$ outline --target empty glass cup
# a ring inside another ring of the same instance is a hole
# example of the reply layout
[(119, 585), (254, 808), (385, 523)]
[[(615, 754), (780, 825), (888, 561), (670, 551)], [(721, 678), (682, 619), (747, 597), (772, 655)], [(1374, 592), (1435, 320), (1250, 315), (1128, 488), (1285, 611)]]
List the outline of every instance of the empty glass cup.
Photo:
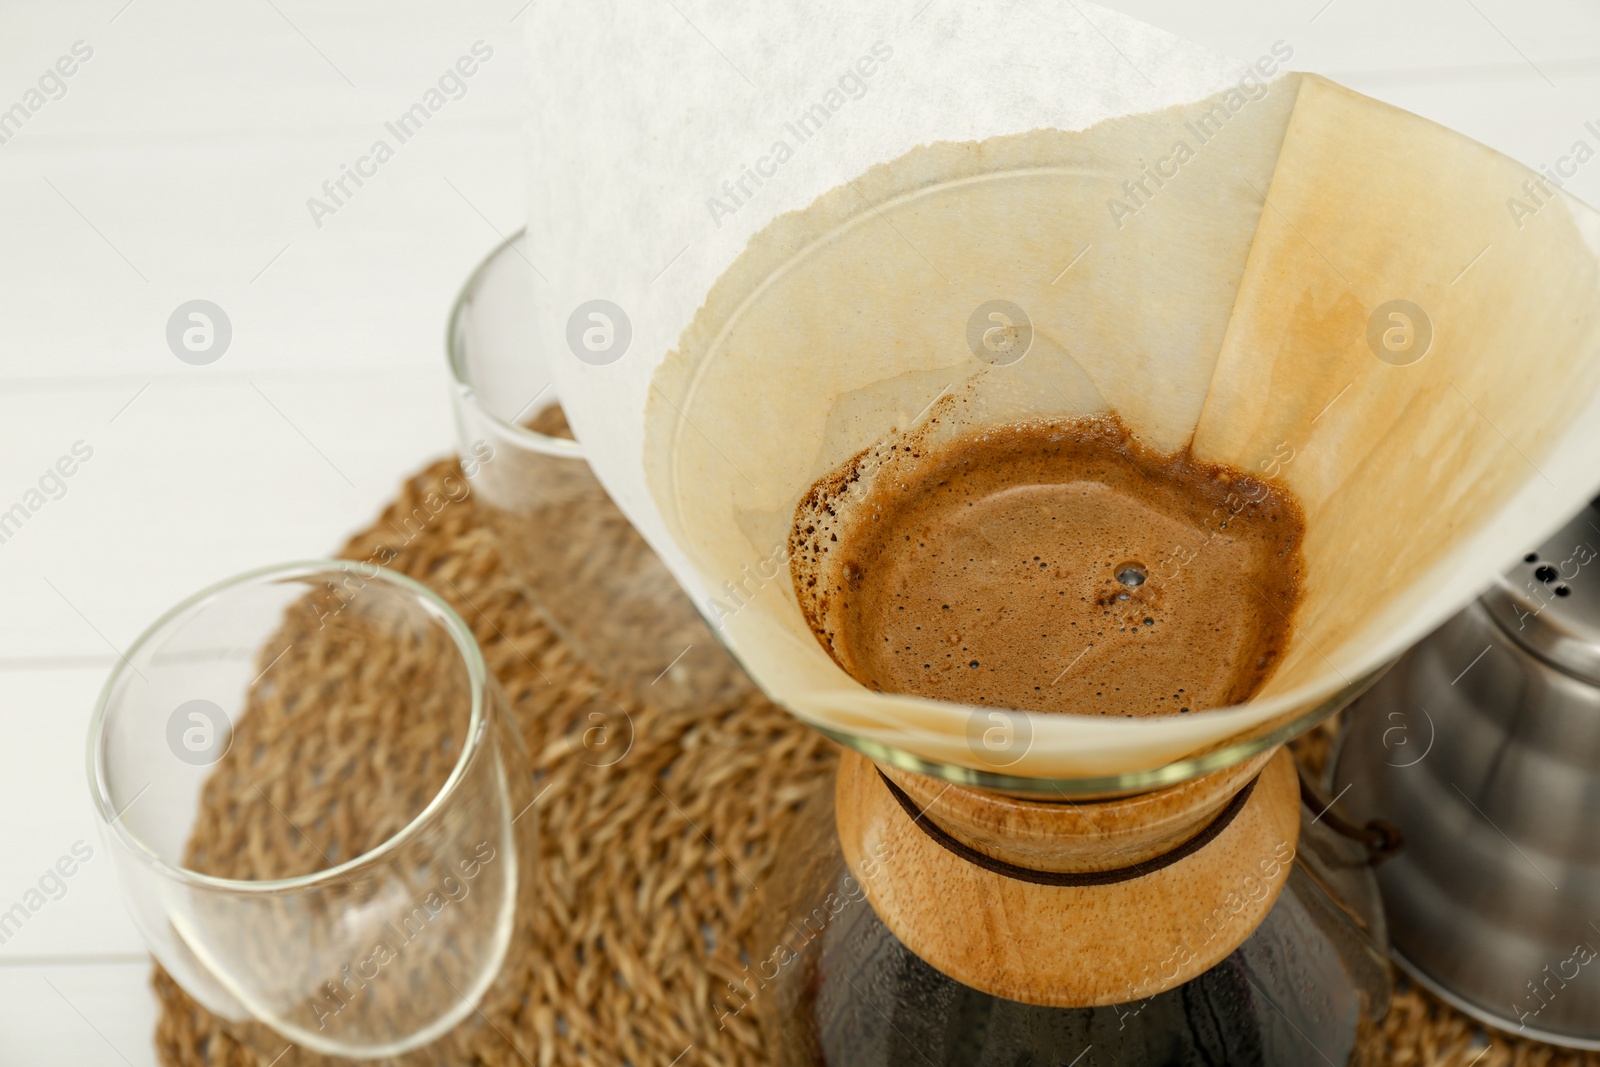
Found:
[(479, 1009), (496, 984), (531, 883), (533, 814), (526, 753), (470, 630), (450, 607), (424, 586), (369, 562), (335, 561), (281, 565), (248, 573), (195, 594), (154, 622), (113, 670), (92, 716), (87, 767), (96, 810), (132, 916), (157, 960), (183, 988), (268, 1064), (295, 1047), (323, 1055), (411, 1064), (439, 1059), (434, 1041), (480, 1024)]
[(749, 682), (711, 635), (692, 602), (599, 484), (567, 428), (536, 331), (531, 298), (535, 270), (520, 232), (493, 252), (467, 281), (452, 314), (446, 338), (462, 461), (504, 560), (554, 631), (596, 672), (636, 699), (668, 707), (718, 706), (749, 690)]

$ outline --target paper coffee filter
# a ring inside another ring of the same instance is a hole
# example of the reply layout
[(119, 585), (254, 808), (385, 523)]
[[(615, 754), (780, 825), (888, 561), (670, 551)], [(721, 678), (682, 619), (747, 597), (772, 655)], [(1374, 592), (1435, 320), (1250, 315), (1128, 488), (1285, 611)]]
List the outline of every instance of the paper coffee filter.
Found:
[[(956, 62), (976, 28), (961, 17), (923, 28), (922, 53), (902, 44), (879, 73), (894, 75), (862, 99), (859, 128), (792, 164), (697, 247), (693, 241), (661, 293), (627, 288), (634, 300), (632, 349), (614, 364), (558, 361), (560, 395), (597, 472), (766, 692), (804, 720), (935, 761), (1032, 777), (1098, 777), (1158, 767), (1288, 719), (1368, 674), (1469, 601), (1506, 563), (1578, 509), (1600, 482), (1600, 226), (1591, 210), (1559, 196), (1518, 217), (1507, 209), (1533, 171), (1447, 130), (1310, 75), (1266, 83), (1145, 27), (1084, 5), (1093, 27), (1027, 69), (1082, 106), (1053, 116), (1040, 94), (986, 86)], [(1267, 476), (1290, 489), (1306, 509), (1305, 590), (1285, 659), (1261, 692), (1245, 706), (1143, 721), (1064, 714), (1015, 716), (1024, 744), (993, 753), (972, 742), (994, 711), (869, 691), (838, 668), (810, 632), (791, 587), (785, 548), (797, 503), (818, 479), (865, 452), (863, 483), (874, 477), (873, 455), (906, 434), (941, 436), (1014, 421), (1115, 411), (1145, 443)], [(981, 339), (994, 306), (1026, 323), (1027, 353), (988, 350)], [(972, 97), (970, 125), (937, 113), (940, 60)], [(540, 308), (555, 329), (585, 290), (557, 281), (540, 287)], [(547, 218), (545, 236), (586, 265), (584, 286), (605, 273)], [(991, 12), (1002, 27), (1044, 14), (1025, 4)]]

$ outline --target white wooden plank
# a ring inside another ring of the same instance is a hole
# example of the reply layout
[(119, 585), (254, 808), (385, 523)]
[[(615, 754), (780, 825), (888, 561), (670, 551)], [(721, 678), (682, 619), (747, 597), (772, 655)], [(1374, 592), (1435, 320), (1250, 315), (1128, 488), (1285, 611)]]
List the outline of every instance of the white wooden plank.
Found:
[(272, 561), (328, 556), (352, 532), (370, 521), (404, 476), (431, 458), (454, 452), (454, 434), (442, 359), (433, 366), (365, 374), (352, 372), (201, 379), (183, 376), (158, 380), (142, 392), (139, 378), (80, 388), (58, 386), (0, 393), (0, 513), (29, 498), (45, 471), (81, 439), (94, 453), (66, 482), (65, 496), (47, 501), (0, 548), (0, 655), (10, 662), (25, 657), (96, 656), (125, 648), (142, 628), (183, 596), (222, 578)]
[[(42, 71), (81, 38), (94, 53), (70, 79), (65, 95), (48, 103), (29, 124), (29, 134), (61, 138), (145, 131), (166, 134), (331, 128), (370, 118), (437, 77), (458, 52), (480, 38), (498, 47), (497, 34), (520, 53), (512, 18), (524, 0), (460, 0), (449, 5), (361, 0), (330, 6), (304, 0), (277, 0), (272, 4), (220, 6), (200, 0), (165, 0), (161, 3), (91, 0), (8, 3), (0, 43), (0, 65), (26, 79), (29, 72)], [(508, 117), (521, 107), (518, 96), (497, 91), (485, 94)], [(484, 86), (475, 81), (468, 97)]]
[(157, 1067), (153, 1038), (159, 1007), (149, 984), (150, 964), (145, 960), (68, 965), (0, 966), (0, 1067), (38, 1067), (45, 1064), (70, 1064), (74, 1067)]
[(1174, 33), (1243, 59), (1252, 60), (1280, 38), (1295, 47), (1295, 67), (1326, 72), (1407, 71), (1428, 74), (1525, 63), (1518, 50), (1548, 69), (1555, 81), (1563, 70), (1600, 58), (1600, 9), (1579, 0), (1475, 0), (1475, 6), (1455, 0), (1299, 0), (1287, 4), (1277, 0), (1234, 0), (1228, 3), (1195, 4), (1186, 0), (1102, 0), (1105, 6), (1130, 14)]
[(66, 669), (0, 670), (0, 735), (8, 740), (0, 749), (0, 775), (5, 801), (0, 807), (0, 841), (6, 843), (0, 865), (0, 916), (11, 915), (0, 928), (0, 974), (17, 960), (112, 957), (144, 954), (144, 945), (124, 907), (110, 856), (99, 836), (86, 781), (85, 752), (88, 715), (110, 665)]
[[(356, 163), (382, 132), (381, 122), (364, 131), (127, 145), (113, 142), (9, 154), (0, 170), (0, 201), (7, 206), (7, 244), (28, 254), (0, 256), (0, 314), (8, 323), (8, 342), (0, 351), (0, 378), (60, 377), (95, 373), (158, 374), (421, 365), (436, 361), (450, 304), (470, 269), (524, 218), (520, 144), (513, 128), (424, 128), (361, 188), (318, 228), (305, 204), (344, 165)], [(232, 344), (217, 362), (203, 368), (184, 365), (167, 346), (166, 323), (179, 304), (198, 297), (220, 305), (233, 326)]]
[[(461, 10), (360, 4), (334, 11), (290, 2), (231, 11), (192, 1), (168, 5), (136, 5), (110, 25), (106, 5), (23, 8), (20, 33), (0, 32), (0, 66), (40, 72), (87, 33), (96, 52), (0, 150), (0, 202), (6, 206), (6, 247), (23, 253), (0, 257), (0, 316), (7, 324), (7, 344), (0, 347), (0, 379), (94, 373), (153, 374), (184, 370), (164, 340), (168, 316), (183, 301), (203, 297), (221, 306), (234, 324), (234, 344), (213, 369), (381, 367), (432, 362), (451, 299), (469, 269), (525, 216), (519, 128), (525, 49), (504, 5), (480, 2)], [(385, 126), (432, 90), (463, 56), (475, 73), (451, 76), (440, 109), (404, 141)], [(380, 141), (394, 154), (358, 187), (346, 177), (343, 191), (325, 192)], [(358, 82), (352, 89), (318, 53), (318, 47)], [(334, 206), (334, 214), (313, 218), (309, 198)]]

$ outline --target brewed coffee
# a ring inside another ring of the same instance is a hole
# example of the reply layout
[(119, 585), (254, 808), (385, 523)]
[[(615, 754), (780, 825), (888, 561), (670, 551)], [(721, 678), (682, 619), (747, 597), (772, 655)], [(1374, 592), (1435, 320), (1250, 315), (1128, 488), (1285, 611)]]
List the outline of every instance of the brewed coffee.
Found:
[(1183, 713), (1244, 702), (1270, 675), (1284, 651), (1301, 589), (1303, 517), (1288, 491), (1228, 467), (1198, 463), (1185, 452), (1163, 455), (1143, 446), (1113, 414), (1072, 420), (1034, 422), (986, 430), (939, 448), (903, 443), (862, 491), (858, 459), (817, 484), (797, 511), (790, 558), (796, 591), (814, 632), (841, 667), (863, 684), (880, 691), (1023, 710), (1137, 716)]

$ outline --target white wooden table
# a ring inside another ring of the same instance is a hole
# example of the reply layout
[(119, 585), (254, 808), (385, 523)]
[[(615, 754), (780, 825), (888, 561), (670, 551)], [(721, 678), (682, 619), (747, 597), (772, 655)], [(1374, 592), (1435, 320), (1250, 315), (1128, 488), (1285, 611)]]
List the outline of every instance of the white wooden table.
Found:
[[(154, 1065), (149, 960), (122, 907), (87, 799), (83, 747), (90, 706), (114, 658), (159, 612), (198, 587), (265, 562), (325, 555), (373, 516), (406, 472), (453, 447), (441, 346), (445, 317), (458, 285), (477, 260), (525, 217), (518, 116), (525, 51), (519, 19), (525, 0), (323, 4), (299, 0), (0, 0), (0, 117), (81, 41), (92, 52), (47, 100), (0, 144), (0, 514), (21, 501), (78, 441), (93, 452), (0, 547), (0, 912), (19, 901), (78, 840), (96, 854), (0, 948), (0, 1064)], [(1316, 70), (1452, 126), (1535, 165), (1553, 162), (1581, 138), (1600, 149), (1600, 62), (1600, 9), (1585, 0), (1275, 0), (1199, 5), (1180, 0), (1123, 0), (1112, 5), (1247, 60), (1283, 39), (1295, 48), (1293, 67)], [(479, 40), (494, 50), (466, 86), (332, 213), (315, 220), (306, 205)], [(225, 355), (205, 367), (180, 363), (165, 341), (168, 316), (189, 299), (208, 299), (226, 311), (234, 334)], [(708, 2), (670, 0), (713, 38), (717, 10)], [(1600, 163), (1589, 164), (1568, 189), (1600, 204)], [(708, 46), (689, 26), (671, 43), (691, 57)]]

